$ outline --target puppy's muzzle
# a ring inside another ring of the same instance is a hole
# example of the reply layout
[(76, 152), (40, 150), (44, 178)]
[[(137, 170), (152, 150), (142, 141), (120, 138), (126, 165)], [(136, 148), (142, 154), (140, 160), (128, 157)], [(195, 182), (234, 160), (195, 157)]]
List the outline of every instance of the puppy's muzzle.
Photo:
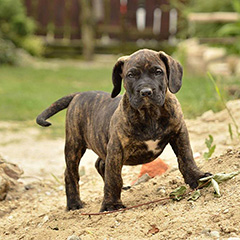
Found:
[(140, 96), (143, 97), (152, 97), (153, 93), (153, 90), (150, 88), (144, 88), (140, 90)]

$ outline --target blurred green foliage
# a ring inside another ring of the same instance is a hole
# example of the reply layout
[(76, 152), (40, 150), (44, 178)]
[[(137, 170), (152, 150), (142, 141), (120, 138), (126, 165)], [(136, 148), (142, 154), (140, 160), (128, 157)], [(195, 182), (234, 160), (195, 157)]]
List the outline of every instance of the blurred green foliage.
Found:
[(0, 63), (3, 64), (15, 64), (17, 58), (16, 53), (16, 48), (14, 44), (10, 41), (8, 40), (4, 40), (0, 38)]
[(18, 39), (26, 36), (33, 33), (35, 28), (35, 26), (34, 21), (30, 18), (26, 16), (26, 14), (24, 6), (21, 1), (22, 0), (0, 0), (0, 28), (1, 34), (3, 38), (12, 40), (15, 44), (18, 44)]
[(206, 23), (193, 23), (192, 22), (190, 26), (187, 20), (188, 14), (192, 12), (206, 13), (217, 12), (236, 12), (240, 13), (240, 0), (220, 0), (222, 1), (216, 0), (180, 0), (182, 1), (176, 0), (172, 0), (171, 2), (173, 6), (178, 8), (180, 13), (179, 30), (178, 37), (184, 39), (190, 37), (206, 38), (211, 37), (236, 37), (235, 43), (231, 44), (220, 44), (216, 43), (215, 46), (222, 46), (226, 48), (229, 53), (233, 53), (238, 54), (240, 53), (240, 41), (238, 41), (237, 37), (240, 37), (240, 21), (233, 23), (210, 23), (212, 22)]
[(26, 11), (24, 6), (21, 0), (0, 0), (0, 63), (8, 63), (13, 64), (17, 62), (16, 47), (24, 49), (33, 55), (40, 55), (42, 51), (42, 45), (39, 40), (33, 36), (35, 29), (35, 24), (33, 20), (26, 15)]
[[(240, 20), (236, 21), (238, 22), (228, 23), (224, 24), (217, 32), (218, 36), (223, 37), (236, 37), (237, 39), (233, 45), (227, 46), (226, 47), (230, 53), (235, 53), (240, 54)], [(238, 0), (232, 0), (231, 3), (234, 10), (236, 12), (240, 14), (240, 1)]]
[[(222, 26), (217, 33), (220, 37), (235, 37), (236, 39), (236, 40), (233, 44), (229, 45), (225, 45), (225, 46), (229, 53), (240, 54), (240, 20), (236, 21), (238, 22), (231, 23), (227, 23)], [(236, 12), (240, 14), (240, 1), (238, 0), (232, 0), (231, 3), (234, 10)]]
[[(217, 36), (216, 32), (225, 24), (221, 23), (200, 23), (194, 24), (194, 31), (191, 31), (191, 27), (187, 21), (187, 17), (189, 13), (196, 12), (202, 13), (217, 12), (235, 12), (234, 7), (232, 3), (232, 1), (226, 0), (200, 0), (202, 1), (196, 0), (172, 0), (171, 2), (172, 6), (178, 8), (180, 13), (179, 26), (180, 30), (178, 34), (178, 37), (184, 39), (190, 36), (191, 37), (215, 37)], [(240, 0), (235, 0), (238, 1)]]
[(45, 51), (44, 46), (42, 39), (38, 36), (34, 35), (29, 35), (21, 40), (21, 47), (26, 50), (26, 51), (32, 55), (37, 56), (39, 57), (43, 55), (44, 51)]
[(35, 28), (35, 26), (34, 21), (30, 18), (26, 16), (26, 14), (24, 6), (21, 1), (22, 0), (0, 0), (0, 25), (1, 37), (5, 39), (8, 39), (12, 41), (17, 45), (19, 44), (19, 38), (24, 37), (33, 33)]
[(230, 12), (234, 11), (232, 3), (232, 1), (226, 0), (220, 0), (222, 1), (216, 0), (200, 0), (202, 1), (196, 0), (192, 0), (190, 1), (189, 2), (189, 10), (192, 12)]

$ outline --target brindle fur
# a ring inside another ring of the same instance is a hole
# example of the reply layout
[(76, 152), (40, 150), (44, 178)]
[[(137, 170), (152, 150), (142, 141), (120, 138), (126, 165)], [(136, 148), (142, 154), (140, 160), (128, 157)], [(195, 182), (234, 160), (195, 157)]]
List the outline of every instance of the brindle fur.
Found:
[[(121, 198), (122, 181), (121, 172), (123, 165), (136, 165), (150, 162), (160, 155), (169, 142), (177, 157), (180, 171), (185, 181), (192, 188), (197, 187), (199, 178), (208, 175), (199, 170), (194, 161), (187, 130), (179, 102), (174, 94), (181, 88), (182, 68), (179, 63), (163, 52), (157, 52), (145, 49), (137, 52), (127, 57), (120, 58), (114, 66), (112, 79), (114, 87), (112, 94), (96, 91), (76, 93), (62, 98), (53, 104), (37, 117), (37, 122), (43, 126), (50, 126), (46, 119), (63, 109), (68, 107), (66, 121), (66, 133), (65, 156), (66, 163), (65, 182), (68, 210), (78, 209), (83, 207), (79, 194), (79, 180), (78, 167), (81, 159), (87, 148), (92, 149), (99, 157), (96, 162), (95, 166), (104, 181), (104, 197), (100, 211), (106, 211), (124, 208)], [(155, 151), (150, 151), (145, 141), (158, 141)], [(141, 89), (151, 89), (151, 96), (141, 96)], [(115, 97), (120, 93), (122, 80), (126, 92), (121, 96)]]

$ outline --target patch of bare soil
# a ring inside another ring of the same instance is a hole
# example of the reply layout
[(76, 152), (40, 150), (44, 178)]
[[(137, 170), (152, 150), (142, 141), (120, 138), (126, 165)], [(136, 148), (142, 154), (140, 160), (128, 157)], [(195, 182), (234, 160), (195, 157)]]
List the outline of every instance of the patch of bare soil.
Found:
[[(99, 212), (103, 194), (103, 184), (92, 164), (96, 158), (91, 152), (87, 153), (80, 170), (81, 174), (81, 197), (85, 204), (84, 208), (80, 210), (65, 212), (65, 196), (63, 180), (64, 163), (63, 152), (64, 139), (53, 140), (39, 138), (41, 128), (29, 128), (19, 127), (19, 123), (0, 123), (1, 128), (0, 135), (0, 153), (4, 159), (18, 164), (25, 172), (18, 181), (20, 185), (17, 189), (9, 192), (6, 199), (0, 202), (0, 239), (66, 239), (70, 236), (76, 235), (76, 239), (206, 239), (223, 239), (240, 238), (240, 174), (230, 180), (220, 184), (221, 198), (215, 198), (212, 187), (201, 189), (201, 197), (196, 201), (188, 201), (187, 197), (178, 202), (167, 200), (120, 212), (104, 215), (88, 216), (81, 213)], [(195, 120), (187, 120), (187, 123), (194, 152), (201, 157), (196, 158), (197, 163), (203, 171), (209, 171), (213, 173), (224, 172), (228, 173), (240, 170), (240, 146), (235, 135), (231, 141), (228, 131), (228, 124), (231, 120), (225, 110), (216, 114), (209, 112)], [(184, 184), (182, 176), (176, 167), (176, 161), (174, 156), (168, 148), (162, 157), (171, 167), (164, 175), (156, 177), (122, 192), (122, 200), (127, 207), (167, 197), (172, 190), (179, 186)], [(204, 142), (209, 133), (213, 135), (216, 146), (215, 157), (207, 161), (203, 159), (202, 154), (207, 150)], [(139, 173), (139, 167), (129, 167), (123, 169), (124, 186), (130, 184)], [(234, 101), (229, 103), (230, 108), (239, 126), (240, 126), (240, 101)]]

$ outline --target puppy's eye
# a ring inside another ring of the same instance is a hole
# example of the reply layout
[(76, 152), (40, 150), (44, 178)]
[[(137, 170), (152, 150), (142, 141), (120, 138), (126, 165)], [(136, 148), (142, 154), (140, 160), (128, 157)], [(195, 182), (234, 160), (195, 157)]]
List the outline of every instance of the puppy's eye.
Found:
[(162, 69), (156, 69), (155, 71), (155, 75), (161, 75), (163, 73)]
[(128, 78), (133, 78), (134, 76), (135, 75), (131, 72), (130, 71), (127, 75)]

